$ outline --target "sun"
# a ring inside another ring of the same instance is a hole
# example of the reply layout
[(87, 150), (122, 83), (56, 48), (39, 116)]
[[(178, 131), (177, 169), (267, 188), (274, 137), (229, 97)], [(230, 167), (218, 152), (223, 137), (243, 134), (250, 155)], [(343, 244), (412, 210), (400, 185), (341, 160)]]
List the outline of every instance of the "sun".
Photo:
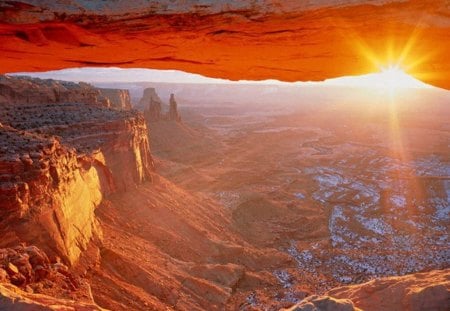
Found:
[(427, 86), (426, 84), (414, 78), (402, 70), (402, 68), (398, 65), (390, 65), (386, 67), (382, 67), (379, 73), (372, 76), (374, 84), (380, 87), (392, 90), (414, 88), (422, 88)]
[(344, 77), (326, 80), (325, 85), (343, 86), (356, 88), (373, 89), (377, 89), (383, 91), (397, 92), (403, 90), (423, 88), (430, 88), (431, 86), (413, 77), (404, 71), (401, 66), (394, 64), (381, 67), (378, 72), (357, 76)]

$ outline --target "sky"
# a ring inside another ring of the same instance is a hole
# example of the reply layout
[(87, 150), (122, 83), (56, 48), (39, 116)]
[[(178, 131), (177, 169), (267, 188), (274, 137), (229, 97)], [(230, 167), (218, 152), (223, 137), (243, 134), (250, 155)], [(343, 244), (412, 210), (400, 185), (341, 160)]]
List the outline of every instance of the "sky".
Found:
[(332, 86), (374, 88), (426, 88), (430, 86), (406, 74), (399, 67), (390, 67), (383, 69), (379, 72), (358, 76), (353, 76), (330, 79), (320, 82), (299, 82), (289, 83), (276, 80), (250, 81), (246, 80), (234, 81), (206, 77), (198, 74), (189, 73), (177, 70), (162, 70), (137, 68), (125, 69), (113, 67), (85, 67), (83, 68), (73, 68), (54, 71), (42, 72), (29, 72), (17, 73), (13, 75), (25, 75), (47, 79), (47, 78), (77, 82), (81, 81), (94, 83), (103, 82), (131, 82), (198, 83), (206, 83), (225, 84), (229, 83), (254, 84), (285, 84), (303, 86)]

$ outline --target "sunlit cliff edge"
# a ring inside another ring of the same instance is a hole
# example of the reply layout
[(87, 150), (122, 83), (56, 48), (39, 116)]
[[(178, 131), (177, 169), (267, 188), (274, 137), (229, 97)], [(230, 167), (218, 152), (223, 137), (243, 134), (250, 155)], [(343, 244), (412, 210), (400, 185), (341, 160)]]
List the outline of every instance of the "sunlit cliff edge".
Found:
[(106, 195), (119, 191), (125, 191), (134, 185), (151, 179), (153, 164), (149, 148), (146, 124), (143, 116), (130, 110), (111, 108), (109, 98), (102, 96), (103, 92), (87, 84), (66, 83), (46, 80), (17, 78), (1, 76), (0, 80), (2, 124), (0, 128), (2, 151), (0, 160), (2, 177), (0, 187), (2, 246), (7, 246), (22, 241), (48, 246), (47, 251), (64, 258), (70, 263), (74, 264), (93, 238), (101, 237), (101, 232), (94, 214), (95, 209)]

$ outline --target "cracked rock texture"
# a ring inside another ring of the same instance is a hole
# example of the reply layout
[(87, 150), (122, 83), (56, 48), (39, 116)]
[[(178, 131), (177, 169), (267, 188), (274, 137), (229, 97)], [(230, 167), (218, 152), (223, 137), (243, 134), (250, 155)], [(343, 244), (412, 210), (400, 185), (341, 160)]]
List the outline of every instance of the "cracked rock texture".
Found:
[(101, 238), (101, 231), (94, 214), (95, 209), (106, 195), (132, 189), (135, 185), (152, 179), (153, 162), (149, 147), (146, 123), (142, 114), (135, 111), (114, 109), (100, 105), (95, 95), (101, 94), (95, 88), (82, 84), (70, 84), (68, 89), (63, 82), (33, 79), (30, 86), (30, 79), (1, 77), (0, 89), (8, 91), (0, 108), (0, 196), (0, 230), (5, 233), (0, 242), (2, 246), (13, 245), (23, 240), (44, 247), (49, 254), (61, 256), (68, 263), (74, 264), (91, 241)]
[(328, 292), (328, 296), (311, 296), (289, 309), (289, 311), (307, 311), (331, 310), (350, 311), (365, 310), (369, 311), (408, 310), (420, 311), (427, 310), (447, 310), (450, 303), (450, 269), (420, 273), (397, 277), (380, 278), (363, 284), (340, 287), (333, 289)]

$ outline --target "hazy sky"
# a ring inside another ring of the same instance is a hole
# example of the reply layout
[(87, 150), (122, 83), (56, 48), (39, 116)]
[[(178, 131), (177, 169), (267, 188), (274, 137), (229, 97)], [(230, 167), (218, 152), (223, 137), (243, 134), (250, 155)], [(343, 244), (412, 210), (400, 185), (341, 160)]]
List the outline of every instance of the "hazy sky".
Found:
[(112, 67), (108, 68), (92, 67), (86, 67), (84, 68), (74, 68), (55, 71), (28, 73), (17, 73), (14, 75), (27, 75), (40, 78), (48, 78), (78, 82), (82, 81), (95, 83), (96, 82), (155, 82), (178, 83), (232, 83), (288, 84), (302, 86), (340, 86), (382, 88), (391, 88), (393, 84), (401, 87), (412, 88), (421, 88), (429, 86), (417, 80), (398, 69), (358, 76), (344, 77), (326, 80), (322, 82), (302, 82), (288, 83), (275, 80), (253, 81), (249, 81), (243, 80), (235, 82), (229, 80), (209, 78), (198, 74), (194, 74), (176, 70), (167, 70), (145, 69), (138, 68), (126, 69)]

